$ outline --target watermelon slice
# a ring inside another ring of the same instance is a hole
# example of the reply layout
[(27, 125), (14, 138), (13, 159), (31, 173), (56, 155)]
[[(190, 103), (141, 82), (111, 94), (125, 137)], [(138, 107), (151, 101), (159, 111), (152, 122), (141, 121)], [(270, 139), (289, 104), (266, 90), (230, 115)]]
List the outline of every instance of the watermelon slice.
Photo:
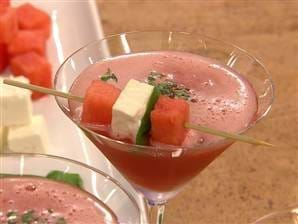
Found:
[(91, 84), (87, 90), (84, 101), (83, 106), (82, 118), (82, 122), (87, 123), (106, 124), (110, 124), (112, 119), (112, 108), (119, 95), (121, 91), (117, 88), (111, 84), (98, 80), (94, 80)]
[(44, 37), (48, 38), (50, 35), (51, 18), (50, 17), (47, 13), (35, 7), (29, 3), (27, 3), (22, 5), (17, 8), (17, 14), (18, 24), (20, 28), (20, 29), (31, 30), (38, 30), (42, 33), (43, 33)]
[[(30, 83), (41, 86), (49, 88), (51, 87), (51, 67), (47, 60), (43, 57), (34, 52), (29, 52), (27, 53), (18, 55), (10, 59), (10, 68), (13, 74), (17, 76), (22, 75), (29, 79)], [(35, 92), (33, 92), (32, 97), (32, 99), (37, 99), (43, 96), (44, 96), (44, 94)]]
[(155, 105), (154, 109), (151, 113), (151, 136), (152, 140), (157, 142), (174, 145), (181, 145), (184, 140), (187, 131), (184, 127), (184, 125), (187, 121), (189, 117), (189, 104), (185, 100), (179, 99), (173, 99), (165, 96), (161, 96)]
[(18, 30), (17, 19), (16, 11), (14, 9), (7, 7), (9, 8), (5, 8), (1, 7), (0, 10), (0, 43), (4, 43), (7, 44), (13, 39), (16, 34)]
[(10, 5), (10, 0), (0, 0), (0, 7), (9, 7)]
[(7, 48), (5, 44), (0, 44), (0, 73), (4, 71), (6, 68), (8, 64), (8, 59)]
[(15, 37), (16, 38), (13, 38), (8, 47), (8, 51), (9, 55), (14, 56), (12, 55), (20, 54), (28, 52), (33, 51), (41, 55), (45, 55), (46, 40), (45, 39), (39, 32), (26, 30), (22, 30), (20, 31), (19, 31)]

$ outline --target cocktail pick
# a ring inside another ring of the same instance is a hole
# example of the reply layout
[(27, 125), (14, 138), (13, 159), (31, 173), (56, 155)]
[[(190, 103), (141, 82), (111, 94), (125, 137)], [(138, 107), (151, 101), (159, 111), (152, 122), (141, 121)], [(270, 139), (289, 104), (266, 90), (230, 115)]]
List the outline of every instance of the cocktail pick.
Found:
[(80, 102), (83, 102), (84, 98), (82, 97), (76, 96), (69, 93), (67, 93), (59, 91), (49, 88), (47, 88), (35, 85), (24, 83), (22, 82), (9, 79), (4, 79), (3, 82), (5, 84), (21, 88), (46, 94), (51, 95), (57, 96)]
[[(244, 135), (236, 134), (231, 133), (211, 128), (200, 125), (193, 124), (189, 123), (185, 123), (185, 128), (192, 129), (205, 133), (225, 138), (231, 139), (237, 141), (243, 142), (256, 145), (261, 145), (269, 147), (273, 147), (276, 146), (272, 144), (261, 140), (256, 139), (252, 137)], [(72, 95), (72, 94), (59, 91), (53, 89), (25, 83), (13, 80), (8, 79), (4, 79), (3, 82), (5, 84), (21, 88), (39, 92), (46, 94), (52, 95), (80, 102), (83, 102), (84, 98), (79, 96)]]

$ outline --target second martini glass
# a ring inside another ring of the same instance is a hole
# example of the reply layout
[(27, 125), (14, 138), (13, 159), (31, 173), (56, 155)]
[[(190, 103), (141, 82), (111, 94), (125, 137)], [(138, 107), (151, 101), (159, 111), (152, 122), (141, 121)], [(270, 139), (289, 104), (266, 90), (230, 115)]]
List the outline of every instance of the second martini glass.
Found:
[[(176, 195), (182, 188), (187, 183), (207, 166), (233, 142), (225, 139), (209, 144), (203, 144), (194, 148), (173, 147), (165, 146), (159, 147), (135, 145), (115, 140), (99, 134), (81, 125), (75, 117), (70, 105), (77, 104), (60, 97), (55, 97), (59, 106), (66, 115), (80, 127), (89, 138), (110, 161), (147, 200), (149, 207), (149, 223), (162, 223), (165, 203)], [(250, 126), (241, 132), (242, 133), (252, 126), (267, 114), (273, 101), (273, 85), (268, 73), (262, 64), (256, 59), (245, 51), (236, 46), (201, 35), (197, 35), (180, 32), (156, 31), (154, 32), (141, 32), (125, 33), (108, 37), (104, 39), (91, 43), (75, 52), (69, 57), (65, 61), (58, 70), (55, 79), (55, 89), (61, 91), (68, 92), (79, 75), (89, 66), (105, 59), (121, 55), (140, 52), (161, 51), (180, 51), (192, 53), (216, 60), (221, 64), (225, 65), (232, 68), (247, 79), (251, 84), (255, 90), (258, 102), (258, 109), (256, 119)], [(90, 77), (86, 77), (86, 85), (81, 87), (79, 91), (82, 97), (84, 96), (86, 89), (91, 81)]]

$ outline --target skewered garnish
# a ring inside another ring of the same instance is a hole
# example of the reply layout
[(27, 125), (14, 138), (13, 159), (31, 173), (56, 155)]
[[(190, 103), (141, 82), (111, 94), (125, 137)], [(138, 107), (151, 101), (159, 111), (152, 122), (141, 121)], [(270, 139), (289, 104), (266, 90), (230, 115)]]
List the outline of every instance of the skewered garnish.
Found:
[(133, 140), (136, 144), (143, 145), (148, 143), (147, 139), (147, 135), (151, 127), (150, 122), (150, 113), (159, 97), (159, 93), (158, 89), (153, 86), (131, 79), (127, 84), (116, 101), (113, 107), (111, 128), (114, 135), (118, 138), (123, 139), (127, 138)]
[(94, 80), (88, 88), (86, 92), (85, 97), (83, 104), (83, 110), (81, 120), (84, 123), (111, 124), (112, 118), (112, 108), (118, 97), (121, 91), (113, 85), (99, 80)]
[(181, 145), (184, 141), (187, 130), (183, 125), (188, 121), (189, 115), (189, 104), (185, 100), (179, 99), (172, 99), (165, 96), (161, 96), (157, 102), (154, 108), (151, 113), (151, 122), (152, 126), (151, 131), (151, 136), (153, 141), (174, 145)]
[[(187, 122), (184, 124), (184, 128), (197, 130), (202, 132), (211, 134), (217, 136), (234, 140), (251, 144), (257, 145), (261, 145), (269, 147), (273, 147), (276, 146), (272, 144), (264, 141), (260, 140), (244, 135), (236, 134), (223, 131), (195, 124), (192, 124)], [(3, 81), (5, 85), (6, 84), (26, 89), (28, 89), (41, 92), (41, 93), (53, 95), (65, 98), (79, 102), (83, 102), (85, 101), (83, 97), (73, 95), (69, 93), (62, 92), (52, 89), (42, 87), (29, 84), (25, 84), (17, 81), (11, 80), (7, 80), (7, 79)], [(90, 109), (89, 113), (93, 113)], [(90, 108), (92, 108), (92, 105), (90, 105)], [(96, 112), (99, 113), (98, 109)], [(90, 91), (91, 95), (92, 91)]]

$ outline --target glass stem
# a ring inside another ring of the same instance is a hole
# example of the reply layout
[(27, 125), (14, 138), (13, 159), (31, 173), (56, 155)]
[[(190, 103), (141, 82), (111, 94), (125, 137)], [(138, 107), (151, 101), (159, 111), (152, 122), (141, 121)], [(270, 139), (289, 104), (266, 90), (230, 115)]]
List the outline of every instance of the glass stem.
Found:
[(165, 205), (166, 204), (154, 204), (148, 203), (149, 207), (148, 216), (149, 224), (163, 224), (164, 215)]

